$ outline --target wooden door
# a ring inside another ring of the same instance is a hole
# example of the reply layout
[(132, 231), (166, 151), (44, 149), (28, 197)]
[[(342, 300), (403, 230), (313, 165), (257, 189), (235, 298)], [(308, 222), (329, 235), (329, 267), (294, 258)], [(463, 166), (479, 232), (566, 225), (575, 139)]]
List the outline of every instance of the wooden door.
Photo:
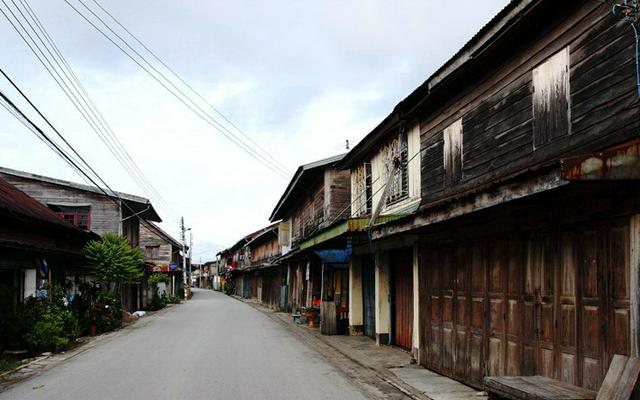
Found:
[(470, 271), (472, 263), (471, 259), (472, 251), (471, 247), (464, 244), (454, 250), (454, 262), (455, 266), (452, 271), (455, 275), (454, 282), (454, 292), (453, 305), (454, 309), (453, 318), (453, 326), (454, 330), (453, 341), (453, 372), (455, 377), (461, 380), (467, 379), (467, 375), (469, 368), (469, 354), (468, 347), (470, 328), (469, 324), (470, 304), (471, 297), (469, 283)]
[(481, 382), (484, 375), (486, 362), (486, 353), (485, 346), (487, 331), (487, 310), (488, 306), (487, 289), (487, 247), (485, 243), (479, 242), (475, 242), (471, 247), (470, 273), (469, 277), (470, 283), (470, 304), (468, 352), (469, 363), (468, 368), (469, 373), (468, 380), (472, 382)]
[(410, 250), (394, 251), (391, 256), (391, 269), (393, 276), (393, 343), (398, 346), (411, 351), (412, 344), (413, 324), (413, 264), (412, 253)]
[(495, 239), (489, 243), (488, 256), (488, 289), (487, 293), (488, 301), (488, 333), (486, 374), (492, 376), (505, 374), (506, 330), (506, 314), (507, 310), (506, 301), (507, 271), (507, 246), (503, 240)]
[(523, 375), (523, 342), (524, 320), (524, 290), (525, 240), (519, 236), (512, 236), (507, 239), (507, 244), (508, 248), (507, 253), (507, 282), (505, 298), (506, 313), (505, 320), (505, 374), (512, 376)]
[(375, 271), (374, 259), (370, 256), (362, 257), (362, 265), (363, 305), (363, 325), (364, 334), (369, 337), (375, 338)]
[(547, 234), (546, 236), (538, 235), (531, 238), (527, 242), (523, 296), (523, 309), (522, 334), (523, 352), (522, 375), (541, 375), (554, 379), (555, 373), (556, 333), (555, 325), (556, 311), (555, 293), (557, 264), (557, 253), (556, 236)]

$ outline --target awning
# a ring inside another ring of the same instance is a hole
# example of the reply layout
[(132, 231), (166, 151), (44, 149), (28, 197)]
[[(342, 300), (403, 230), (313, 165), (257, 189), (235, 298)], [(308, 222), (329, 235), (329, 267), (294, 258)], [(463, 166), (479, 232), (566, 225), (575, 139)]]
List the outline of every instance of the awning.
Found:
[(338, 249), (318, 250), (315, 252), (321, 260), (335, 268), (347, 268), (349, 264), (352, 251), (352, 246), (348, 245), (345, 249)]

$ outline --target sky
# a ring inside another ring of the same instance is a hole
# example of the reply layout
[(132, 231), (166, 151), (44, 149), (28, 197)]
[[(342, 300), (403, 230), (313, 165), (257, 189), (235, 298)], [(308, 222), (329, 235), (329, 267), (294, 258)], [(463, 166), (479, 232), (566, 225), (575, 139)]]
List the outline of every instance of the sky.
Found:
[[(165, 0), (96, 0), (259, 146), (287, 168), (288, 178), (275, 174), (195, 115), (85, 21), (63, 0), (27, 0), (62, 52), (82, 84), (132, 158), (167, 203), (152, 200), (163, 220), (160, 227), (179, 238), (179, 218), (183, 216), (194, 237), (194, 262), (213, 260), (216, 252), (269, 223), (268, 218), (298, 165), (346, 152), (345, 141), (355, 145), (392, 111), (393, 107), (437, 70), (506, 4), (506, 0), (460, 0), (454, 3), (433, 0), (271, 1)], [(113, 189), (150, 198), (154, 197), (135, 183), (88, 125), (6, 19), (0, 13), (0, 66)], [(82, 178), (4, 109), (0, 108), (0, 166), (83, 183)], [(46, 127), (2, 78), (0, 88), (42, 127)], [(15, 13), (20, 0), (3, 0), (0, 7), (6, 13), (9, 5)], [(98, 11), (95, 0), (82, 0), (87, 5)], [(81, 10), (80, 0), (67, 0)]]

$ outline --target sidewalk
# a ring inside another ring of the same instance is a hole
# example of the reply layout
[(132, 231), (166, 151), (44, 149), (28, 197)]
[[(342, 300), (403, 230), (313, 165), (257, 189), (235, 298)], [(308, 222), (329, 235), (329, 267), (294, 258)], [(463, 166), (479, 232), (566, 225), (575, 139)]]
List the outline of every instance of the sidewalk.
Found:
[(411, 358), (410, 354), (398, 348), (391, 346), (377, 346), (372, 339), (362, 336), (349, 336), (337, 335), (331, 336), (321, 335), (318, 329), (311, 329), (304, 325), (294, 323), (289, 313), (276, 312), (253, 300), (239, 299), (266, 314), (305, 340), (313, 340), (321, 342), (364, 370), (372, 372), (377, 378), (396, 389), (397, 392), (403, 394), (398, 398), (409, 397), (415, 399), (450, 400), (483, 400), (487, 398), (486, 394), (447, 377), (435, 373), (415, 364), (410, 363)]

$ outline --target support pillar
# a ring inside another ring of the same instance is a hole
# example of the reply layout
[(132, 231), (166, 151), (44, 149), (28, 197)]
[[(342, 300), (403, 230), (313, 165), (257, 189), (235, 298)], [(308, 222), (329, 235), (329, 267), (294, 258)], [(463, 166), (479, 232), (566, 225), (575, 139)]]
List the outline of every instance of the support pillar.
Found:
[(362, 265), (361, 258), (356, 256), (352, 256), (349, 268), (349, 331), (350, 335), (362, 335), (364, 331), (363, 298), (362, 275)]
[(390, 344), (390, 299), (389, 276), (389, 257), (387, 252), (376, 251), (375, 258), (375, 302), (376, 324), (376, 345), (382, 345)]

